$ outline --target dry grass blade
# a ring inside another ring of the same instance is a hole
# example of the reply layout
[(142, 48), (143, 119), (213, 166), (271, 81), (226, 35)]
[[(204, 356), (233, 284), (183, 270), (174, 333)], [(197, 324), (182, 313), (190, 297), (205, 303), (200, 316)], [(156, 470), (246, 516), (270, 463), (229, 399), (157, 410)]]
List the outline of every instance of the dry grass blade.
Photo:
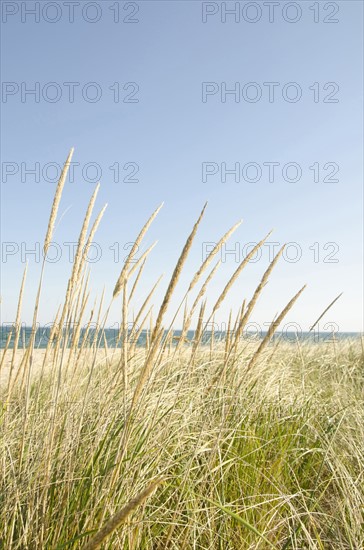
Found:
[[(89, 202), (87, 210), (84, 218), (79, 237), (76, 253), (70, 278), (68, 282), (64, 304), (60, 320), (60, 326), (62, 330), (64, 321), (67, 320), (67, 317), (70, 313), (69, 309), (73, 299), (75, 290), (81, 274), (84, 262), (87, 257), (83, 254), (87, 231), (100, 185), (98, 183)], [(57, 342), (57, 350), (60, 350), (61, 340), (60, 338)], [(67, 339), (65, 335), (64, 342), (64, 347), (67, 343)]]
[[(271, 231), (258, 243), (254, 247), (247, 255), (243, 260), (235, 271), (230, 279), (226, 285), (223, 291), (216, 302), (213, 309), (212, 316), (220, 306), (223, 301), (234, 283), (237, 279), (242, 271), (256, 251), (259, 250), (264, 243), (270, 235), (272, 231)], [(278, 260), (279, 254), (277, 257), (272, 263), (269, 269), (269, 273), (267, 274), (267, 278), (274, 265), (274, 263)]]
[(205, 270), (211, 262), (216, 254), (222, 246), (230, 237), (234, 232), (241, 224), (243, 220), (240, 220), (228, 231), (225, 234), (218, 242), (197, 271), (192, 280), (189, 287), (188, 292), (192, 290), (197, 283), (200, 277)]
[[(158, 241), (155, 241), (142, 255), (138, 260), (134, 263), (129, 272), (129, 273), (125, 276), (128, 280), (138, 268), (141, 263), (143, 263), (151, 251), (156, 245)], [(120, 275), (114, 289), (112, 298), (115, 299), (120, 293), (123, 287), (124, 275), (121, 278), (121, 275)]]
[[(80, 336), (81, 330), (83, 325), (82, 321), (84, 316), (85, 311), (88, 301), (90, 295), (90, 291), (88, 290), (89, 278), (89, 274), (88, 272), (82, 296), (81, 298), (81, 293), (79, 294), (80, 300), (80, 310), (78, 311), (74, 321), (73, 326), (75, 326), (75, 330), (72, 336), (71, 349), (73, 353), (77, 353)], [(71, 358), (71, 352), (69, 356)]]
[(83, 548), (83, 550), (97, 550), (106, 539), (122, 524), (135, 509), (145, 502), (145, 501), (156, 489), (163, 481), (163, 479), (158, 479), (153, 482), (134, 498), (131, 500), (104, 525), (100, 530)]
[(122, 269), (114, 289), (113, 294), (114, 298), (121, 292), (123, 285), (124, 278), (128, 277), (127, 271), (133, 257), (138, 250), (141, 243), (144, 237), (150, 226), (161, 209), (164, 203), (160, 203), (162, 204), (155, 210), (141, 230), (137, 238), (134, 243)]
[[(44, 255), (35, 303), (33, 314), (32, 329), (30, 341), (25, 355), (24, 356), (21, 366), (24, 366), (24, 375), (27, 368), (28, 370), (28, 383), (30, 380), (30, 375), (32, 359), (32, 351), (33, 353), (35, 339), (37, 318), (42, 286), (45, 264), (47, 252), (52, 239), (55, 223), (62, 194), (68, 171), (72, 158), (74, 150), (75, 149), (71, 148), (58, 182), (52, 206), (43, 248)], [(28, 391), (29, 389), (29, 383), (28, 385)]]
[(234, 332), (234, 338), (233, 343), (230, 349), (230, 354), (234, 348), (236, 350), (238, 343), (243, 331), (244, 325), (243, 327), (243, 322), (245, 310), (245, 300), (244, 298), (238, 318), (238, 323), (237, 328)]
[(83, 251), (82, 258), (80, 264), (78, 268), (77, 277), (78, 278), (80, 277), (80, 273), (82, 269), (82, 265), (84, 264), (87, 257), (88, 251), (93, 241), (94, 237), (102, 218), (107, 207), (106, 203), (99, 213), (90, 231), (90, 233)]
[(201, 340), (203, 333), (203, 322), (204, 314), (206, 306), (206, 301), (203, 301), (201, 304), (198, 321), (196, 329), (194, 336), (193, 347), (190, 362), (192, 362), (192, 360), (197, 350)]
[[(6, 343), (4, 349), (2, 350), (2, 354), (0, 364), (0, 374), (1, 374), (3, 366), (7, 353), (13, 333), (14, 332), (10, 331), (7, 337)], [(19, 369), (18, 370), (19, 372)]]
[(208, 285), (214, 276), (217, 270), (220, 266), (221, 264), (221, 260), (219, 260), (213, 268), (210, 273), (206, 279), (197, 296), (189, 313), (188, 319), (190, 319), (192, 315), (195, 310), (197, 305), (201, 298), (205, 295)]
[(310, 328), (309, 331), (310, 333), (313, 329), (321, 319), (326, 313), (335, 303), (342, 295), (343, 293), (342, 291), (326, 308), (323, 312), (313, 324)]
[(46, 256), (50, 243), (52, 240), (55, 223), (57, 216), (59, 205), (61, 198), (63, 189), (66, 179), (70, 164), (73, 156), (74, 148), (71, 149), (64, 166), (59, 180), (57, 186), (56, 191), (53, 202), (46, 235), (43, 248), (45, 257)]
[(130, 270), (128, 274), (128, 278), (130, 278), (142, 263), (144, 263), (144, 262), (158, 242), (159, 241), (155, 241), (152, 245), (150, 245), (146, 251), (141, 255)]
[(168, 306), (170, 300), (178, 281), (181, 272), (190, 250), (199, 225), (206, 209), (207, 204), (206, 202), (185, 244), (181, 254), (178, 260), (165, 295), (156, 320), (155, 325), (153, 332), (152, 339), (153, 341), (153, 335), (158, 334), (163, 318)]
[(285, 245), (283, 245), (272, 261), (263, 275), (263, 276), (253, 295), (253, 296), (249, 303), (248, 303), (246, 311), (241, 322), (243, 329), (250, 316), (259, 297), (261, 292), (266, 284), (270, 275), (278, 260), (283, 252)]
[(232, 310), (230, 309), (229, 317), (228, 320), (228, 324), (226, 334), (225, 346), (224, 353), (224, 366), (226, 366), (229, 355), (229, 351), (231, 338), (231, 332), (232, 314)]
[(146, 259), (144, 259), (139, 269), (136, 277), (131, 290), (129, 297), (129, 302), (131, 302), (138, 284), (140, 280), (142, 274), (145, 267), (146, 261)]
[(178, 343), (176, 347), (176, 353), (183, 344), (185, 340), (186, 335), (191, 324), (192, 318), (198, 304), (201, 299), (204, 295), (208, 286), (208, 285), (214, 276), (217, 270), (221, 264), (221, 260), (219, 260), (209, 274), (199, 292), (195, 299), (193, 304), (190, 310), (185, 312), (183, 325), (181, 335)]
[(130, 336), (132, 341), (133, 339), (135, 334), (139, 331), (138, 324), (142, 315), (157, 287), (159, 283), (163, 277), (163, 275), (161, 275), (156, 282), (147, 296), (139, 310), (134, 320), (133, 325), (132, 331)]
[(166, 311), (171, 298), (179, 279), (179, 277), (190, 250), (199, 225), (206, 209), (207, 204), (206, 202), (186, 242), (175, 267), (157, 317), (152, 331), (150, 344), (151, 348), (148, 354), (138, 380), (132, 400), (131, 411), (138, 400), (142, 391), (145, 382), (148, 377), (158, 350), (158, 346), (162, 338), (163, 334), (162, 320)]
[(124, 387), (124, 391), (126, 394), (127, 380), (127, 370), (128, 348), (128, 326), (127, 322), (128, 316), (128, 300), (127, 281), (128, 280), (124, 279), (123, 290), (122, 313), (122, 321), (121, 325), (123, 342), (122, 341), (123, 363)]
[[(14, 363), (15, 358), (18, 346), (19, 339), (20, 333), (20, 324), (21, 310), (23, 297), (26, 278), (28, 266), (28, 262), (27, 261), (24, 271), (19, 296), (16, 316), (15, 325), (15, 331), (14, 344), (11, 363), (11, 370), (13, 369)], [(9, 385), (10, 383), (11, 373), (10, 371), (9, 378)]]
[[(80, 364), (81, 357), (87, 343), (90, 331), (93, 325), (92, 320), (94, 316), (94, 311), (96, 307), (96, 298), (94, 305), (90, 313), (88, 322), (87, 323), (84, 332), (81, 344), (79, 348), (78, 355), (75, 363), (76, 365)], [(95, 323), (94, 324), (94, 334), (93, 338), (92, 347), (96, 345), (97, 338), (99, 333), (101, 313), (104, 299), (105, 292), (105, 288), (104, 288), (101, 295), (98, 311), (98, 315)]]
[[(130, 344), (129, 353), (129, 358), (135, 353), (135, 349), (137, 345), (139, 338), (148, 319), (151, 315), (152, 309), (152, 305), (142, 319), (139, 326), (138, 326), (134, 324), (130, 338), (131, 346)], [(146, 339), (146, 348), (148, 348), (149, 344), (149, 336), (147, 332)]]
[[(79, 237), (74, 263), (71, 279), (71, 287), (77, 284), (82, 268), (83, 263), (87, 256), (84, 253), (84, 248), (86, 237), (87, 232), (94, 206), (100, 186), (98, 183), (89, 202)], [(97, 225), (95, 230), (96, 232)]]
[(279, 315), (276, 320), (271, 323), (267, 332), (267, 333), (260, 344), (258, 348), (254, 354), (248, 365), (247, 370), (248, 371), (253, 367), (257, 360), (259, 356), (269, 342), (278, 327), (286, 315), (290, 310), (294, 304), (306, 287), (306, 285), (304, 285), (289, 302)]

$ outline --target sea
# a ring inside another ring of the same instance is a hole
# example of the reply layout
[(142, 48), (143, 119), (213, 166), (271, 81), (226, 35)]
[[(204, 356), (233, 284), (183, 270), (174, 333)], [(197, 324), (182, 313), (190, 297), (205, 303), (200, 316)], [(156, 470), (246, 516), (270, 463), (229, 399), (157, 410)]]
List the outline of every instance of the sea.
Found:
[[(300, 330), (292, 331), (277, 331), (271, 340), (275, 343), (278, 339), (288, 343), (303, 342), (319, 343), (358, 339), (362, 337), (362, 333), (357, 332), (321, 331), (315, 329), (309, 332)], [(92, 328), (88, 329), (82, 328), (79, 335), (78, 346), (90, 347), (96, 343), (98, 347), (103, 348), (108, 347), (113, 348), (123, 346), (123, 339), (119, 333), (119, 329), (111, 328), (98, 329)], [(35, 332), (35, 348), (45, 349), (49, 343), (51, 327), (47, 326), (43, 327), (38, 326)], [(0, 349), (4, 349), (7, 345), (10, 350), (14, 347), (14, 331), (11, 326), (2, 326), (0, 330)], [(224, 341), (227, 335), (227, 331), (205, 330), (201, 340), (202, 345), (208, 345), (213, 337), (215, 342)], [(242, 332), (240, 338), (241, 342), (260, 342), (268, 332), (260, 330)], [(32, 335), (32, 327), (21, 327), (17, 349), (26, 349)], [(143, 330), (135, 341), (135, 336), (129, 332), (128, 337), (129, 343), (135, 343), (137, 347), (144, 347), (148, 341), (150, 334), (147, 330)], [(185, 345), (190, 345), (194, 342), (195, 331), (190, 329), (185, 336)], [(173, 338), (172, 343), (178, 343), (182, 330), (173, 330)], [(74, 330), (68, 329), (68, 340), (70, 346)], [(163, 337), (167, 336), (166, 330)]]

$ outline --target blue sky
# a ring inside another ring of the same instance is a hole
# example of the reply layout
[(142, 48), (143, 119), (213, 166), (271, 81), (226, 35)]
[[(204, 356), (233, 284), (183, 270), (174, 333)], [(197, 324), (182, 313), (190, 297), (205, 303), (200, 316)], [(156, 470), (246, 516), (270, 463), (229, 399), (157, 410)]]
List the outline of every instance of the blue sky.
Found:
[[(101, 260), (92, 265), (92, 297), (99, 296), (104, 285), (110, 297), (129, 245), (148, 216), (161, 202), (165, 203), (147, 238), (146, 247), (158, 238), (158, 245), (152, 252), (136, 305), (141, 302), (160, 273), (166, 273), (156, 300), (160, 300), (185, 240), (206, 199), (209, 205), (176, 296), (175, 305), (202, 258), (205, 242), (215, 242), (237, 219), (245, 220), (228, 245), (236, 254), (226, 255), (209, 295), (211, 305), (249, 243), (258, 241), (273, 227), (270, 243), (294, 243), (277, 268), (261, 298), (253, 319), (263, 327), (304, 283), (309, 285), (287, 320), (298, 323), (305, 331), (340, 291), (343, 296), (320, 324), (333, 323), (342, 331), (362, 331), (362, 249), (363, 113), (362, 98), (363, 4), (359, 1), (331, 2), (278, 2), (271, 23), (267, 2), (237, 2), (241, 15), (223, 15), (224, 2), (175, 1), (118, 2), (120, 22), (114, 22), (117, 2), (80, 2), (74, 4), (74, 23), (69, 22), (69, 4), (62, 2), (2, 2), (2, 177), (1, 188), (3, 253), (1, 260), (2, 322), (13, 321), (26, 252), (43, 241), (56, 183), (50, 181), (56, 172), (53, 163), (62, 164), (71, 146), (75, 146), (74, 182), (67, 181), (59, 213), (63, 215), (54, 239), (62, 249), (61, 261), (47, 265), (43, 298), (39, 318), (42, 323), (51, 322), (62, 297), (70, 269), (67, 242), (77, 241), (83, 214), (98, 175), (102, 181), (96, 210), (109, 203), (96, 239), (101, 251)], [(247, 266), (218, 317), (218, 322), (226, 321), (230, 307), (237, 308), (244, 297), (249, 297), (270, 260), (267, 246), (260, 260)], [(30, 323), (40, 266), (30, 254), (23, 320)], [(223, 167), (240, 169), (240, 182), (232, 174), (222, 177)], [(273, 181), (269, 181), (268, 163), (277, 162)], [(236, 89), (238, 96), (221, 94), (224, 89)], [(39, 178), (26, 171), (38, 164)], [(39, 23), (28, 11), (39, 8)], [(24, 92), (38, 87), (39, 97)], [(122, 181), (135, 170), (134, 182)], [(119, 318), (116, 304), (110, 320)], [(203, 99), (203, 89), (215, 91)], [(203, 170), (217, 172), (203, 178)], [(74, 89), (74, 102), (70, 102), (70, 88)], [(115, 182), (116, 166), (122, 176)], [(227, 10), (237, 3), (227, 1)], [(253, 103), (254, 93), (262, 96)]]

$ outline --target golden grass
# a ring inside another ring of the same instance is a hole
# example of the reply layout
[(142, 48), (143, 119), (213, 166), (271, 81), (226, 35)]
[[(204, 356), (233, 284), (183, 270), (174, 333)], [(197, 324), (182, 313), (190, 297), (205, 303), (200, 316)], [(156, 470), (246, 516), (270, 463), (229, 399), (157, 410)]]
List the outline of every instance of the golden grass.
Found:
[[(21, 284), (14, 329), (8, 338), (0, 360), (1, 380), (1, 433), (0, 548), (17, 550), (30, 549), (175, 549), (179, 548), (248, 550), (281, 549), (358, 549), (363, 547), (364, 480), (363, 345), (357, 341), (315, 343), (271, 341), (278, 327), (305, 288), (298, 290), (270, 326), (263, 340), (249, 342), (243, 332), (283, 250), (279, 251), (263, 275), (250, 300), (242, 299), (237, 313), (230, 312), (226, 337), (220, 342), (208, 325), (256, 251), (268, 237), (263, 238), (233, 272), (206, 317), (209, 285), (221, 264), (217, 261), (199, 288), (195, 288), (223, 245), (241, 223), (232, 226), (196, 270), (175, 313), (170, 311), (171, 302), (206, 209), (205, 204), (178, 258), (155, 319), (152, 315), (152, 299), (161, 278), (152, 284), (140, 308), (130, 317), (153, 245), (132, 262), (161, 206), (156, 209), (142, 228), (116, 282), (109, 305), (104, 306), (106, 292), (92, 305), (84, 332), (79, 329), (89, 308), (90, 274), (87, 269), (87, 255), (105, 210), (104, 206), (90, 227), (99, 185), (90, 200), (78, 239), (78, 246), (63, 303), (54, 317), (55, 321), (46, 350), (36, 350), (35, 330), (25, 350), (18, 348), (26, 269)], [(120, 297), (120, 328), (117, 338), (122, 348), (109, 349), (105, 331), (112, 302)], [(50, 247), (72, 149), (56, 189), (44, 245), (45, 254)], [(43, 261), (32, 323), (34, 330), (38, 316), (45, 265)], [(183, 307), (183, 327), (176, 342), (172, 324)], [(185, 339), (196, 316), (196, 327), (192, 342)], [(146, 330), (146, 345), (136, 345), (142, 331)], [(172, 323), (166, 324), (167, 313), (172, 315)], [(91, 333), (92, 322), (98, 327)], [(164, 483), (154, 492), (163, 477)]]
[(144, 490), (131, 500), (107, 522), (107, 524), (99, 530), (95, 536), (84, 546), (83, 550), (97, 550), (106, 539), (124, 522), (125, 522), (129, 515), (145, 501), (156, 489), (163, 479), (158, 479), (149, 484)]

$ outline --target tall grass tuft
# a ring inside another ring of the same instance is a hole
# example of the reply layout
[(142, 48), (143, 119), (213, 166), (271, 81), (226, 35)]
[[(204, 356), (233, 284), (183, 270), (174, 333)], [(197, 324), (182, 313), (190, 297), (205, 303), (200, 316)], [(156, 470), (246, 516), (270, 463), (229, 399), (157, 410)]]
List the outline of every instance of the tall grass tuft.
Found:
[[(263, 339), (253, 339), (245, 329), (282, 253), (282, 249), (268, 266), (250, 299), (242, 295), (237, 312), (230, 311), (227, 333), (221, 335), (208, 329), (233, 285), (242, 279), (254, 250), (245, 258), (223, 285), (217, 299), (210, 304), (209, 287), (220, 265), (216, 255), (241, 223), (226, 231), (208, 257), (195, 268), (178, 307), (173, 311), (172, 298), (186, 279), (181, 276), (206, 211), (205, 204), (177, 260), (160, 304), (155, 303), (155, 290), (162, 280), (150, 281), (141, 295), (146, 263), (150, 261), (153, 244), (135, 261), (135, 254), (161, 207), (155, 210), (141, 230), (113, 288), (106, 286), (91, 305), (92, 278), (87, 265), (87, 253), (107, 207), (102, 208), (91, 226), (91, 217), (97, 201), (98, 186), (91, 198), (79, 233), (77, 253), (68, 280), (66, 295), (57, 312), (46, 349), (36, 348), (35, 331), (27, 344), (21, 345), (22, 302), (26, 299), (26, 269), (21, 284), (14, 326), (0, 355), (0, 420), (1, 426), (0, 549), (102, 549), (149, 550), (181, 549), (242, 550), (288, 549), (357, 550), (364, 547), (364, 413), (363, 408), (364, 368), (361, 340), (287, 341), (275, 332), (303, 292), (302, 287), (274, 319)], [(56, 190), (44, 244), (44, 253), (48, 252), (72, 154), (71, 150)], [(106, 334), (112, 302), (120, 299), (120, 329), (116, 338), (119, 347), (111, 347)], [(33, 329), (42, 305), (44, 269), (43, 263), (32, 321)], [(181, 311), (183, 319), (180, 334), (174, 334), (174, 322)], [(266, 236), (255, 248), (263, 246)]]

